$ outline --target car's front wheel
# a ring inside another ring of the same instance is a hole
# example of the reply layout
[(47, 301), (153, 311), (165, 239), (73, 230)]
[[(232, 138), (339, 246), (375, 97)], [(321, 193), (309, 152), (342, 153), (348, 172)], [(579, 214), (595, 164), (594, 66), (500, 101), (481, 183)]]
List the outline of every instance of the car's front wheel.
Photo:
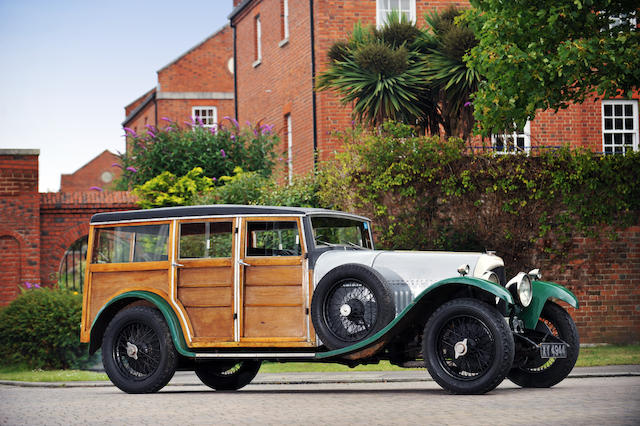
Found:
[(103, 365), (108, 376), (117, 387), (128, 393), (150, 393), (158, 391), (168, 383), (173, 376), (177, 366), (178, 356), (173, 344), (169, 330), (162, 314), (156, 309), (145, 306), (137, 306), (118, 312), (108, 326), (103, 337), (102, 352)]
[(497, 309), (481, 301), (466, 298), (455, 299), (440, 306), (432, 315), (425, 326), (423, 337), (423, 354), (428, 371), (435, 381), (446, 390), (455, 394), (482, 394), (490, 391), (500, 384), (511, 368), (514, 356), (514, 341), (508, 325)]
[(256, 377), (261, 365), (261, 361), (250, 360), (240, 361), (232, 360), (228, 361), (214, 361), (198, 364), (195, 368), (195, 372), (198, 377), (204, 384), (213, 389), (221, 391), (226, 391), (237, 390), (249, 384)]
[(579, 338), (577, 328), (569, 313), (560, 306), (552, 302), (547, 302), (542, 311), (535, 331), (547, 333), (559, 338), (568, 344), (566, 358), (542, 358), (538, 355), (528, 360), (522, 365), (513, 368), (507, 377), (519, 386), (526, 387), (544, 388), (553, 386), (566, 378), (573, 368), (577, 360), (579, 352)]

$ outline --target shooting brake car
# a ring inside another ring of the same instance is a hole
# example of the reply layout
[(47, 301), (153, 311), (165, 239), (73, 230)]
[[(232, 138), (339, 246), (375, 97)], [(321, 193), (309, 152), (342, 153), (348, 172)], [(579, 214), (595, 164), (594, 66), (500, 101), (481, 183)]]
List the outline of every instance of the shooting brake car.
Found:
[(255, 377), (263, 360), (336, 362), (352, 366), (386, 360), (403, 367), (425, 367), (437, 383), (451, 393), (480, 394), (494, 389), (506, 376), (522, 387), (550, 387), (565, 379), (575, 364), (579, 349), (578, 332), (569, 314), (551, 298), (578, 308), (578, 301), (570, 291), (556, 284), (542, 280), (539, 271), (523, 272), (506, 281), (503, 260), (493, 254), (471, 253), (374, 251), (370, 220), (363, 217), (330, 210), (280, 207), (212, 205), (95, 214), (91, 220), (83, 308), (81, 341), (90, 343), (90, 353), (101, 347), (105, 370), (114, 384), (129, 394), (159, 391), (179, 368), (193, 370), (205, 385), (217, 390), (236, 390), (248, 384)]

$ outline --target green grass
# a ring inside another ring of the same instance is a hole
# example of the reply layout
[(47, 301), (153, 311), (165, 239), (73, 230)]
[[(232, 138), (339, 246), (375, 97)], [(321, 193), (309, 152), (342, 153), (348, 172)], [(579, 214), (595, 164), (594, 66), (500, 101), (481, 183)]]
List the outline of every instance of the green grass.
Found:
[[(106, 374), (79, 370), (33, 370), (23, 367), (0, 367), (0, 380), (35, 382), (98, 381), (108, 380)], [(609, 345), (607, 346), (585, 347), (581, 348), (580, 355), (576, 365), (578, 367), (635, 364), (640, 364), (640, 345), (631, 345), (625, 346)], [(326, 363), (281, 363), (265, 362), (260, 370), (261, 373), (319, 372), (373, 371), (402, 371), (406, 369), (392, 365), (387, 361), (383, 361), (378, 364), (364, 365), (352, 368), (340, 364)]]
[(580, 353), (576, 366), (582, 367), (634, 364), (640, 364), (640, 345), (629, 345), (625, 346), (613, 345), (606, 345), (608, 346), (582, 347)]

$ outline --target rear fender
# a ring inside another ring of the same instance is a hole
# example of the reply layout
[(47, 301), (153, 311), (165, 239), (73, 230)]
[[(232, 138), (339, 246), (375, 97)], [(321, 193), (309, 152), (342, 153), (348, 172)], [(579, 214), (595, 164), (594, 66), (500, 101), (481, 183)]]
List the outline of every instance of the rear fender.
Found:
[(156, 294), (144, 291), (131, 291), (119, 295), (110, 300), (99, 312), (93, 322), (90, 333), (89, 353), (93, 354), (100, 347), (104, 333), (109, 323), (116, 313), (125, 307), (137, 302), (142, 301), (148, 302), (160, 311), (163, 315), (169, 328), (174, 345), (178, 353), (186, 357), (196, 357), (195, 353), (189, 350), (187, 346), (177, 317), (175, 313), (164, 298)]

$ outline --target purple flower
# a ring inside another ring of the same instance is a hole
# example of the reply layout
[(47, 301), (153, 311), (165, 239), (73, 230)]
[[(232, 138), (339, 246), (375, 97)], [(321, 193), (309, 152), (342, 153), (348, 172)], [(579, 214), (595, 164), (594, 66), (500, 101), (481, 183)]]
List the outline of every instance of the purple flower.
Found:
[(143, 126), (150, 130), (154, 131), (156, 130), (155, 126), (147, 124), (148, 125)]
[(125, 169), (134, 173), (137, 173), (138, 170), (134, 167), (130, 166)]
[(199, 117), (197, 117), (197, 121), (200, 126), (204, 125), (204, 124), (201, 118)]
[(193, 123), (188, 121), (184, 121), (183, 123), (188, 126), (191, 127), (193, 126)]
[(258, 134), (258, 129), (254, 129), (253, 132), (255, 137), (256, 136), (257, 138)]
[(218, 178), (214, 177), (213, 176), (212, 181), (216, 182), (218, 180), (216, 179)]
[(32, 287), (36, 288), (40, 288), (42, 287), (38, 284), (36, 283), (32, 285), (34, 286)]
[(273, 129), (273, 125), (270, 125), (264, 124), (260, 126), (260, 129), (263, 135), (266, 134), (271, 133), (271, 132)]
[(132, 129), (128, 127), (124, 127), (125, 132), (131, 136), (133, 137), (137, 137), (137, 136), (136, 132)]
[(173, 121), (167, 117), (162, 117), (161, 120), (171, 123)]
[(155, 138), (156, 135), (150, 130), (147, 130), (147, 134), (150, 136), (152, 137), (150, 138)]
[(250, 121), (247, 120), (246, 123), (247, 126), (251, 127), (252, 126)]
[(112, 163), (111, 167), (117, 167), (122, 169), (122, 166), (118, 163)]
[(104, 190), (100, 187), (96, 186), (92, 186), (91, 188), (90, 186), (90, 190), (94, 190), (100, 192), (101, 192)]
[(211, 134), (214, 135), (217, 133), (217, 126), (214, 124), (210, 129)]
[(236, 138), (234, 134), (231, 134), (230, 139), (231, 137), (231, 140), (235, 141)]
[(464, 107), (468, 107), (472, 105), (473, 104), (469, 101), (468, 100), (465, 104), (464, 102)]
[(223, 117), (223, 118), (228, 120), (233, 123), (236, 128), (239, 128), (239, 123), (234, 118), (227, 116)]
[(225, 158), (226, 157), (226, 153), (225, 153), (224, 149), (220, 149), (220, 153), (222, 158)]
[(30, 289), (31, 289), (33, 285), (30, 282), (26, 281), (24, 282), (25, 288)]

